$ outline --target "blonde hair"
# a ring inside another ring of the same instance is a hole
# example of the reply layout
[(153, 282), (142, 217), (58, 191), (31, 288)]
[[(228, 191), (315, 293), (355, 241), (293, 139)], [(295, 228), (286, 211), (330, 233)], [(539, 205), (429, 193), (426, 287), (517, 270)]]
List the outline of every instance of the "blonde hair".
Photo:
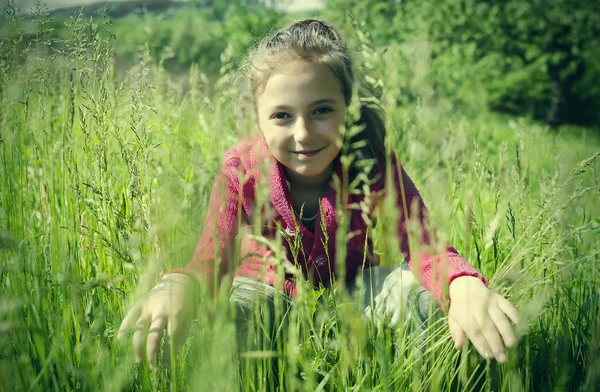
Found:
[[(256, 98), (264, 89), (269, 78), (283, 66), (293, 60), (302, 60), (327, 66), (340, 83), (346, 106), (350, 106), (353, 96), (353, 90), (356, 88), (352, 57), (345, 39), (337, 28), (325, 21), (312, 19), (297, 21), (269, 36), (262, 39), (255, 47), (251, 48), (241, 68), (245, 75), (252, 102), (256, 115)], [(371, 161), (374, 166), (367, 174), (371, 180), (384, 168), (386, 128), (382, 109), (370, 103), (366, 104), (361, 102), (359, 119), (352, 124), (345, 124), (349, 127), (355, 124), (363, 129), (344, 142), (356, 147), (351, 151), (357, 158), (350, 169), (351, 180), (355, 177), (361, 169), (360, 161)]]

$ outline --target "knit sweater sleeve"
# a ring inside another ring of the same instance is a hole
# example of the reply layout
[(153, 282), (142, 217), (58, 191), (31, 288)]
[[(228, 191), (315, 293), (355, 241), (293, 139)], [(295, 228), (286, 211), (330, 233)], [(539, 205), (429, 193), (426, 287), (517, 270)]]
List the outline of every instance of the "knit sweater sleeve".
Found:
[[(409, 266), (417, 278), (427, 290), (431, 292), (436, 299), (441, 302), (445, 284), (449, 285), (454, 279), (463, 276), (473, 276), (479, 278), (487, 285), (487, 279), (480, 273), (451, 246), (446, 244), (441, 251), (435, 251), (435, 245), (431, 243), (432, 233), (427, 220), (427, 209), (415, 185), (398, 161), (395, 154), (392, 158), (394, 185), (397, 201), (398, 209), (401, 213), (398, 224), (398, 234), (400, 245), (400, 249)], [(410, 244), (415, 246), (411, 252)], [(410, 243), (409, 242), (409, 232), (415, 235), (410, 235)], [(401, 178), (398, 172), (400, 168)]]
[(219, 282), (224, 275), (235, 270), (235, 266), (229, 264), (235, 260), (236, 240), (242, 211), (239, 178), (240, 160), (226, 153), (221, 170), (216, 176), (207, 208), (206, 217), (201, 232), (199, 241), (192, 259), (185, 268), (173, 270), (168, 273), (184, 273), (196, 279), (199, 283), (203, 280), (210, 282)]

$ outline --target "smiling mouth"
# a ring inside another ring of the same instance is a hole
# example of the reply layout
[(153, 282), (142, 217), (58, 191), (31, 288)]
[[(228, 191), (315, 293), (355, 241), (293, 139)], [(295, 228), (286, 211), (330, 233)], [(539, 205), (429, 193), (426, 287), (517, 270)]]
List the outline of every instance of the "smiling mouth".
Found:
[(301, 156), (313, 156), (325, 148), (326, 147), (322, 147), (322, 148), (315, 150), (308, 150), (292, 151), (292, 153)]

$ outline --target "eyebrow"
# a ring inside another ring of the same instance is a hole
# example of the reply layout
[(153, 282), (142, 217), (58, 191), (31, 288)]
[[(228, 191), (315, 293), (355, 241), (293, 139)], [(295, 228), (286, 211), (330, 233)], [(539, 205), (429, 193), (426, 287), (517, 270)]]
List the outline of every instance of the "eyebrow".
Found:
[[(337, 102), (335, 99), (331, 98), (325, 98), (313, 102), (308, 105), (310, 106), (314, 106), (322, 104), (336, 104)], [(278, 110), (289, 109), (289, 106), (285, 105), (278, 105), (271, 108), (271, 111)]]

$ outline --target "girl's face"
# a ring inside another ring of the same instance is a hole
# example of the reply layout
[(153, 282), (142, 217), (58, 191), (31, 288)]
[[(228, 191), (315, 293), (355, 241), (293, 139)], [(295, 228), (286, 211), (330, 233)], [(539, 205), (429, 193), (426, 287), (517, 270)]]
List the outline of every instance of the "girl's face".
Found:
[(332, 170), (332, 163), (340, 151), (343, 139), (342, 128), (344, 124), (346, 107), (340, 83), (327, 66), (300, 60), (297, 60), (285, 65), (285, 69), (272, 75), (268, 80), (262, 93), (256, 99), (258, 118), (258, 125), (265, 138), (271, 152), (277, 160), (285, 166), (290, 180), (306, 184), (321, 184), (327, 180)]

